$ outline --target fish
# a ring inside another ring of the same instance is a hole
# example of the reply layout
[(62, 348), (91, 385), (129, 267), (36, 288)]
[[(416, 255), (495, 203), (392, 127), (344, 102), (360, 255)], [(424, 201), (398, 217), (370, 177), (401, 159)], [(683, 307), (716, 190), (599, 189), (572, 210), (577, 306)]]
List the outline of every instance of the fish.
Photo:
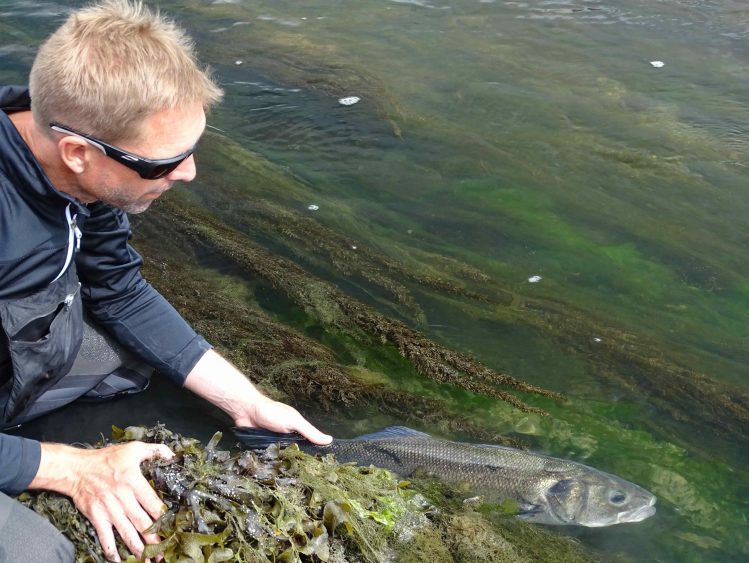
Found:
[(500, 504), (508, 500), (517, 503), (518, 518), (540, 524), (560, 526), (573, 525), (588, 527), (602, 527), (616, 524), (639, 522), (655, 514), (656, 496), (643, 488), (617, 476), (577, 462), (498, 445), (460, 442), (436, 438), (428, 434), (402, 426), (393, 426), (378, 432), (349, 439), (335, 439), (327, 446), (315, 445), (296, 433), (282, 434), (256, 428), (233, 427), (234, 434), (245, 448), (264, 449), (273, 444), (284, 446), (296, 443), (301, 450), (310, 454), (334, 454), (338, 462), (385, 468), (402, 477), (408, 477), (421, 470), (447, 483), (468, 485), (475, 494), (480, 494), (486, 502)]

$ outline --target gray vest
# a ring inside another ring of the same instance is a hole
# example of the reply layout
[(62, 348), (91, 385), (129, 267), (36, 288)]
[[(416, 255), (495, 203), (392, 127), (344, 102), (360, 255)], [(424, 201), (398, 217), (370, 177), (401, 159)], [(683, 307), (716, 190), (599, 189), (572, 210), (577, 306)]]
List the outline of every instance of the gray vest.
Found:
[(82, 339), (82, 311), (80, 288), (74, 261), (58, 279), (37, 292), (22, 298), (0, 302), (0, 321), (2, 328), (0, 339), (0, 428), (13, 425), (13, 421), (38, 397), (68, 373), (79, 351)]

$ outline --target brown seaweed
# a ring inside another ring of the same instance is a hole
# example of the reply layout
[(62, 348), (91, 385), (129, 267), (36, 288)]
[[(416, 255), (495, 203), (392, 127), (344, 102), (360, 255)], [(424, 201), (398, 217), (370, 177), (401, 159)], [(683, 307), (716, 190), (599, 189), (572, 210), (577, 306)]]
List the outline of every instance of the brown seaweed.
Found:
[[(584, 561), (590, 559), (575, 542), (506, 518), (493, 519), (474, 510), (474, 505), (460, 502), (458, 493), (426, 479), (423, 495), (417, 485), (400, 481), (387, 470), (336, 463), (332, 456), (315, 457), (302, 453), (295, 445), (284, 449), (274, 446), (259, 452), (218, 449), (221, 434), (217, 432), (205, 447), (195, 440), (172, 433), (161, 424), (151, 428), (137, 427), (113, 428), (113, 439), (100, 442), (95, 447), (124, 441), (137, 440), (167, 444), (177, 456), (171, 462), (159, 459), (144, 462), (141, 469), (164, 502), (167, 511), (147, 530), (160, 536), (161, 542), (145, 546), (144, 558), (162, 557), (166, 563), (181, 561), (207, 563), (224, 561), (257, 562), (277, 561), (376, 562), (395, 558), (399, 561), (488, 561), (502, 555), (502, 560), (520, 562), (539, 560), (552, 561)], [(18, 499), (48, 519), (74, 543), (78, 563), (103, 563), (105, 558), (92, 527), (67, 499), (50, 492), (24, 493)], [(508, 530), (529, 528), (520, 546)], [(118, 540), (121, 559), (132, 563), (136, 560)], [(484, 543), (486, 539), (499, 540), (489, 544)]]

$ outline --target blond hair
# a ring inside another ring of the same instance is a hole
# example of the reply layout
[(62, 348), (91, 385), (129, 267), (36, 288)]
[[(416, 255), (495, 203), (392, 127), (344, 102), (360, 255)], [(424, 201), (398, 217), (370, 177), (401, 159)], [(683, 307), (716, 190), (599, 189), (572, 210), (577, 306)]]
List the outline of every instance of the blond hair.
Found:
[(75, 12), (40, 48), (31, 70), (29, 84), (34, 120), (45, 131), (50, 123), (56, 121), (111, 142), (138, 139), (141, 125), (148, 116), (156, 112), (201, 103), (206, 110), (219, 101), (223, 93), (210, 76), (209, 71), (198, 66), (193, 42), (183, 30), (157, 12), (153, 12), (139, 1), (119, 0), (106, 0)]

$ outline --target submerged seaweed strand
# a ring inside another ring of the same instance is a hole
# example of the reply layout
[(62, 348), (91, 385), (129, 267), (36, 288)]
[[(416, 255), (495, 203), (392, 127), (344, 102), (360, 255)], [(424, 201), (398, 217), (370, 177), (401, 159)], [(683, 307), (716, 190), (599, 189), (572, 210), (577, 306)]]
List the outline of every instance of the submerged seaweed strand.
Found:
[(317, 222), (300, 218), (289, 213), (287, 217), (274, 217), (273, 220), (247, 218), (246, 222), (251, 224), (257, 231), (264, 233), (275, 230), (286, 239), (289, 247), (291, 241), (302, 244), (305, 252), (297, 251), (297, 255), (302, 256), (309, 262), (309, 253), (322, 254), (328, 258), (330, 264), (347, 277), (351, 277), (357, 274), (379, 287), (383, 288), (418, 319), (423, 319), (424, 313), (409, 290), (402, 284), (384, 274), (377, 265), (362, 260), (362, 253), (367, 252), (352, 240), (337, 240), (333, 237), (321, 238)]
[(406, 422), (423, 427), (436, 428), (448, 433), (459, 432), (469, 434), (475, 439), (522, 449), (523, 444), (512, 438), (489, 431), (462, 415), (452, 412), (448, 404), (439, 399), (426, 397), (391, 388), (383, 384), (365, 384), (352, 377), (334, 365), (316, 364), (314, 365), (298, 365), (293, 368), (277, 370), (271, 377), (271, 381), (280, 388), (295, 396), (302, 396), (312, 400), (323, 409), (329, 412), (343, 405), (364, 407), (376, 405), (381, 412), (393, 415)]
[[(642, 397), (647, 396), (648, 400), (676, 420), (689, 421), (697, 427), (709, 426), (749, 444), (749, 395), (745, 390), (713, 379), (688, 367), (681, 366), (663, 357), (658, 346), (647, 343), (626, 331), (605, 326), (591, 318), (583, 318), (567, 308), (548, 302), (526, 299), (520, 307), (534, 314), (528, 316), (528, 322), (568, 344), (570, 348), (597, 365), (597, 373)], [(590, 335), (597, 335), (595, 342)]]
[[(286, 238), (302, 243), (307, 251), (325, 255), (339, 272), (349, 276), (355, 272), (371, 282), (388, 290), (403, 304), (420, 312), (419, 308), (407, 288), (390, 277), (396, 275), (425, 287), (450, 294), (483, 302), (496, 302), (490, 296), (481, 294), (437, 277), (415, 273), (397, 261), (373, 249), (322, 225), (316, 221), (281, 208), (265, 201), (253, 201), (253, 207), (261, 216), (261, 220), (247, 219), (251, 223), (258, 223), (260, 232), (265, 233), (274, 230)], [(470, 270), (468, 266), (459, 263), (454, 266), (475, 279), (487, 281), (489, 277), (481, 272)]]
[(430, 376), (441, 382), (453, 384), (477, 393), (499, 398), (526, 412), (545, 413), (540, 409), (530, 407), (512, 395), (495, 389), (490, 384), (505, 385), (523, 391), (562, 400), (563, 395), (518, 380), (490, 369), (468, 355), (446, 349), (401, 322), (384, 317), (344, 296), (340, 302), (346, 313), (367, 333), (394, 344), (402, 355), (410, 359), (421, 374)]
[(402, 355), (412, 361), (419, 373), (442, 383), (448, 383), (508, 402), (522, 411), (544, 413), (541, 409), (533, 407), (506, 392), (493, 388), (495, 384), (510, 386), (521, 391), (561, 399), (559, 394), (532, 385), (493, 371), (466, 355), (451, 351), (433, 342), (404, 324), (381, 315), (369, 307), (346, 295), (332, 285), (313, 276), (291, 262), (256, 246), (240, 233), (220, 223), (200, 209), (177, 206), (164, 202), (178, 229), (201, 243), (215, 248), (248, 270), (269, 282), (323, 323), (356, 333), (355, 328), (379, 339), (384, 344), (390, 341)]

